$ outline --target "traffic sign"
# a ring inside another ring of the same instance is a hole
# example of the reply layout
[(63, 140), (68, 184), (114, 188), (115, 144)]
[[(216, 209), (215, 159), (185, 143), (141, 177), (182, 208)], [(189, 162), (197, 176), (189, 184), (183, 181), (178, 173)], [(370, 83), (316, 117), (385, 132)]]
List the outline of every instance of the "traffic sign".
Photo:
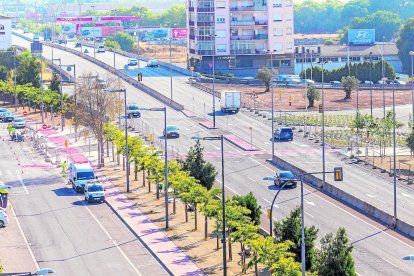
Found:
[(270, 219), (270, 217), (271, 209), (267, 209), (267, 218)]
[(188, 31), (187, 28), (173, 28), (171, 31), (171, 38), (187, 38)]
[(192, 65), (190, 68), (191, 71), (194, 71), (194, 67)]
[(66, 139), (64, 142), (65, 149), (66, 148), (68, 148), (69, 141)]
[(343, 181), (343, 171), (342, 167), (335, 167), (334, 170), (334, 180), (337, 181)]
[(43, 124), (42, 127), (42, 129), (47, 129), (47, 125), (45, 124)]
[(365, 143), (370, 143), (371, 141), (369, 137), (368, 136), (365, 140)]
[(290, 103), (292, 100), (292, 96), (290, 94), (289, 99)]
[(23, 111), (23, 115), (26, 116), (28, 115), (28, 112), (27, 111)]
[(319, 113), (322, 113), (323, 112), (323, 108), (322, 104), (319, 104)]
[(255, 99), (258, 98), (257, 94), (255, 92), (250, 96)]

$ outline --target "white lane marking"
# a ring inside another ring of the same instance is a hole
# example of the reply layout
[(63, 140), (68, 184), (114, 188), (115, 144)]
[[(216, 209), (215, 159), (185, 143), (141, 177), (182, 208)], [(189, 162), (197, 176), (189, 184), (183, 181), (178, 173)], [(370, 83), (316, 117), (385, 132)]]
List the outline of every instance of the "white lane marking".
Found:
[(132, 262), (112, 237), (107, 231), (104, 227), (92, 212), (89, 207), (85, 204), (83, 199), (79, 196), (77, 197), (82, 204), (100, 227), (109, 239), (114, 245), (118, 250), (124, 258), (130, 265), (133, 269), (138, 275), (143, 276), (133, 264)]
[(366, 194), (367, 196), (371, 198), (375, 198), (376, 196), (368, 194)]
[(26, 194), (30, 194), (29, 193), (20, 175), (18, 173), (17, 175), (18, 177), (20, 182), (26, 193)]
[(414, 199), (414, 196), (410, 194), (402, 193), (401, 194), (402, 196), (412, 198), (410, 199)]
[(258, 161), (251, 157), (248, 158), (250, 159), (254, 162), (260, 165), (261, 166), (262, 166), (273, 173), (274, 173), (274, 170), (271, 169), (264, 165)]
[(314, 216), (307, 212), (305, 212), (306, 215), (312, 218), (314, 218)]
[(13, 173), (9, 170), (6, 171), (8, 176), (11, 176), (12, 174)]
[(314, 207), (315, 205), (315, 203), (314, 202), (305, 200), (306, 203)]
[(18, 227), (22, 235), (24, 242), (26, 245), (28, 249), (29, 253), (31, 256), (32, 260), (33, 260), (37, 270), (41, 269), (40, 268), (37, 262), (33, 252), (24, 233), (18, 218), (17, 217), (17, 216), (12, 205), (10, 204), (11, 207), (9, 208), (12, 210), (13, 216), (15, 219)]
[(292, 141), (290, 142), (300, 147), (309, 147), (306, 145), (302, 144)]
[(397, 268), (399, 267), (386, 259), (381, 257), (381, 259), (388, 263), (396, 268)]
[(261, 198), (268, 203), (270, 206), (271, 202), (264, 198)]
[(255, 180), (249, 177), (247, 177), (248, 179), (254, 182), (257, 182)]
[(213, 147), (217, 150), (221, 150), (221, 148), (215, 145)]
[[(272, 203), (264, 198), (261, 198), (269, 204), (269, 208), (271, 204)], [(279, 208), (279, 207), (276, 203), (272, 206), (278, 208)]]

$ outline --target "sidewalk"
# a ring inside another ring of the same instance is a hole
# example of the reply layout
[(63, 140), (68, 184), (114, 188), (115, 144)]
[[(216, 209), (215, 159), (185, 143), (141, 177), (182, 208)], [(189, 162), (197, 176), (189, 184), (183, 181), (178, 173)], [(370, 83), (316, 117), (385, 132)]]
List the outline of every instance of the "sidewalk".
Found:
[[(101, 173), (98, 168), (98, 175), (105, 186), (107, 193), (107, 197), (106, 202), (130, 228), (134, 231), (138, 238), (163, 265), (170, 274), (177, 275), (205, 275), (189, 257), (182, 252), (168, 237), (164, 232), (153, 224), (132, 202)], [(88, 162), (94, 165), (95, 161), (90, 156), (89, 158), (82, 154), (78, 148), (80, 141), (75, 145), (70, 144), (66, 149), (63, 142), (68, 139), (65, 132), (61, 133), (50, 129), (38, 129), (39, 132), (51, 142), (58, 150), (62, 156), (66, 155), (71, 162), (81, 163)]]

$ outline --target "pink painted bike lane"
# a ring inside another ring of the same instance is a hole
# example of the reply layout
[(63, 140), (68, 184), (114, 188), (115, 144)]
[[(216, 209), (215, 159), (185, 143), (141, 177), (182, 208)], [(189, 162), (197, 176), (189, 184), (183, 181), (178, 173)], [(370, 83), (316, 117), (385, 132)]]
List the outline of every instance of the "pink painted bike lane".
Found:
[[(135, 204), (131, 201), (102, 174), (97, 173), (106, 189), (106, 202), (118, 215), (135, 233), (138, 238), (146, 247), (162, 264), (171, 275), (183, 275), (192, 276), (205, 275), (189, 257), (179, 248), (169, 238), (163, 231), (153, 224), (151, 220), (143, 214)], [(55, 135), (59, 133), (53, 130), (47, 129), (45, 130), (39, 130), (50, 142), (56, 145), (60, 153), (68, 156), (72, 163), (84, 163), (89, 162), (93, 167), (94, 163), (87, 158), (75, 147), (64, 148), (64, 143), (67, 138), (63, 136)]]

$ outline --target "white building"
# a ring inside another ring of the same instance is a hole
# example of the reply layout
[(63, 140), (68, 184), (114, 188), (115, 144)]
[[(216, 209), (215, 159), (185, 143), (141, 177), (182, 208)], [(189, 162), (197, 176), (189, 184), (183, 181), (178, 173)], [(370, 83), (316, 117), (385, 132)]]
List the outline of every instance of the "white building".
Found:
[(12, 18), (0, 15), (0, 50), (5, 50), (11, 47), (12, 45)]

